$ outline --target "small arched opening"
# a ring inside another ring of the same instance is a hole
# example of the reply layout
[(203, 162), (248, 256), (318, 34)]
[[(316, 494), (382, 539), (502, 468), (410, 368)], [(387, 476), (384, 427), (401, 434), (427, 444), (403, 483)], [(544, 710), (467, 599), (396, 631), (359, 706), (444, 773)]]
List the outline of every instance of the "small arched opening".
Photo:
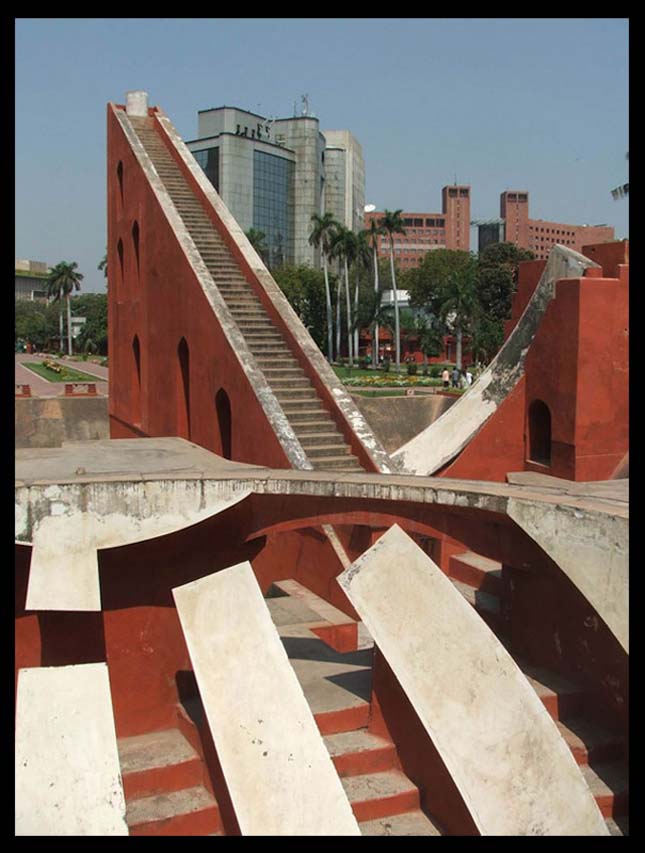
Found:
[(122, 240), (120, 238), (117, 243), (118, 270), (117, 272), (115, 286), (116, 284), (116, 296), (117, 302), (123, 301), (124, 283), (124, 249)]
[(139, 337), (135, 335), (132, 343), (133, 365), (133, 380), (131, 384), (133, 391), (133, 411), (132, 415), (134, 424), (141, 424), (141, 355)]
[(117, 175), (119, 192), (118, 199), (120, 203), (119, 212), (123, 211), (124, 197), (124, 190), (123, 173), (124, 175), (123, 164), (120, 160), (117, 167)]
[(135, 220), (132, 226), (132, 238), (136, 261), (137, 273), (139, 276), (140, 266), (140, 255), (139, 251), (140, 239), (140, 234), (138, 222)]
[(551, 464), (551, 414), (547, 405), (542, 400), (533, 400), (529, 407), (528, 414), (528, 461), (547, 466)]
[(190, 366), (189, 349), (185, 338), (181, 338), (177, 350), (177, 427), (178, 435), (186, 438), (190, 438)]
[(215, 400), (220, 442), (221, 454), (225, 459), (232, 459), (232, 425), (230, 400), (223, 388), (217, 392)]

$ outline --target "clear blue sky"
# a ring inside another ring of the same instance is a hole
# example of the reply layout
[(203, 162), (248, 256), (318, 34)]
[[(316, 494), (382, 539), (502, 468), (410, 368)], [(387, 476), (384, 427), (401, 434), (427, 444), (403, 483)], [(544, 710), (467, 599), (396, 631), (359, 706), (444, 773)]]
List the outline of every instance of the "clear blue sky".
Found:
[(197, 110), (227, 104), (278, 117), (289, 116), (304, 92), (323, 129), (349, 128), (362, 144), (366, 167), (366, 197), (379, 208), (440, 211), (440, 187), (454, 181), (472, 184), (472, 218), (492, 218), (499, 215), (499, 194), (508, 187), (530, 191), (530, 216), (564, 222), (615, 225), (617, 238), (628, 237), (627, 200), (613, 201), (609, 190), (628, 180), (628, 25), (627, 19), (275, 19), (57, 19), (17, 19), (16, 30), (16, 257), (47, 261), (76, 260), (85, 276), (84, 290), (103, 290), (102, 274), (95, 269), (106, 247), (106, 102), (123, 103), (126, 90), (146, 89), (152, 105), (161, 105), (185, 140), (197, 136)]

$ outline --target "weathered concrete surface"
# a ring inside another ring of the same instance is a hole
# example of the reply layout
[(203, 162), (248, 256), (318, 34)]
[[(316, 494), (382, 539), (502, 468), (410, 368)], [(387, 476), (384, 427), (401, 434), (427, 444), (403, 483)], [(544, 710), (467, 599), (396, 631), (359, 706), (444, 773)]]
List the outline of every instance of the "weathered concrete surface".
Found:
[[(46, 610), (99, 611), (101, 606), (97, 549), (123, 545), (166, 534), (199, 522), (242, 500), (250, 493), (248, 489), (231, 490), (224, 498), (211, 500), (207, 503), (181, 500), (186, 494), (158, 483), (148, 482), (139, 498), (135, 512), (127, 498), (127, 489), (116, 489), (116, 500), (106, 503), (99, 500), (83, 507), (70, 500), (57, 484), (52, 484), (44, 490), (43, 497), (49, 506), (32, 515), (31, 541), (33, 546), (26, 603), (27, 609)], [(91, 459), (98, 461), (93, 443), (70, 445), (82, 472)], [(163, 438), (158, 449), (163, 454)], [(136, 439), (129, 442), (140, 444)]]
[(399, 527), (395, 526), (338, 578), (340, 583), (369, 630), (405, 692), (448, 769), (482, 835), (608, 835), (604, 820), (572, 755), (554, 723), (510, 655), (435, 564)]
[(382, 443), (388, 453), (392, 453), (419, 434), (433, 423), (455, 403), (458, 398), (437, 394), (420, 394), (413, 396), (389, 397), (363, 397), (357, 394), (351, 394), (354, 401)]
[(47, 399), (34, 397), (15, 400), (15, 444), (16, 448), (57, 447), (68, 441), (103, 440), (109, 439), (108, 397), (73, 398), (57, 397)]
[(360, 835), (360, 831), (301, 688), (273, 624), (249, 563), (244, 563), (172, 590), (218, 755), (242, 834), (271, 836), (326, 835)]
[[(160, 519), (182, 526), (178, 513), (190, 524), (222, 509), (227, 501), (241, 500), (249, 494), (380, 500), (482, 510), (508, 517), (509, 501), (514, 501), (517, 516), (522, 511), (517, 505), (526, 505), (525, 514), (543, 515), (552, 527), (561, 516), (563, 525), (577, 541), (586, 543), (586, 559), (598, 567), (606, 557), (609, 539), (597, 536), (596, 529), (603, 517), (617, 538), (619, 558), (611, 561), (607, 587), (615, 590), (615, 599), (594, 596), (594, 607), (610, 628), (615, 622), (605, 609), (614, 610), (626, 578), (622, 562), (627, 551), (628, 480), (613, 480), (610, 493), (604, 484), (589, 484), (570, 493), (534, 485), (506, 484), (410, 476), (276, 470), (230, 462), (182, 439), (168, 438), (92, 442), (56, 448), (16, 452), (16, 540), (31, 543), (43, 523), (57, 530), (57, 518), (80, 519), (83, 512), (100, 520), (112, 518), (118, 525), (95, 522), (95, 529), (104, 532), (97, 547), (110, 547), (123, 542), (120, 524), (134, 540), (161, 534)], [(562, 567), (575, 584), (585, 564), (579, 563), (580, 571)], [(560, 555), (568, 566), (565, 550), (552, 553), (556, 563)]]
[[(628, 552), (629, 530), (628, 520), (592, 511), (583, 514), (580, 509), (560, 507), (546, 507), (512, 499), (507, 504), (508, 515), (539, 544), (580, 591), (616, 637), (625, 651), (629, 653), (629, 575)], [(579, 523), (584, 517), (584, 524)]]
[(406, 471), (427, 476), (437, 471), (457, 455), (494, 413), (523, 375), (526, 355), (548, 305), (555, 294), (555, 284), (559, 279), (581, 277), (586, 268), (600, 266), (567, 247), (557, 245), (552, 248), (546, 267), (530, 300), (512, 332), (494, 359), (477, 380), (444, 415), (392, 455)]
[(103, 662), (71, 666), (20, 670), (17, 691), (15, 778), (16, 784), (16, 836), (94, 836), (129, 835), (125, 819), (125, 802), (121, 778), (107, 667)]

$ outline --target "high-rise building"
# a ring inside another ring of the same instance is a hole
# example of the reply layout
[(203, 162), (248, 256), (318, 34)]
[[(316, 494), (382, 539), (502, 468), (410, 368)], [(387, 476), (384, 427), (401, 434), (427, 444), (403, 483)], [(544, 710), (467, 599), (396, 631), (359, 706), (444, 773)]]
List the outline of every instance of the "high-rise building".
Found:
[[(361, 227), (364, 202), (364, 170), (361, 146), (349, 131), (331, 131), (329, 147), (317, 120), (305, 106), (301, 115), (282, 119), (269, 119), (242, 109), (224, 106), (198, 112), (198, 138), (186, 143), (244, 232), (252, 228), (264, 232), (269, 264), (292, 263), (320, 267), (320, 251), (309, 244), (312, 216), (330, 210), (350, 228)], [(327, 191), (327, 175), (331, 182)]]
[[(445, 186), (442, 191), (442, 213), (401, 212), (405, 234), (393, 234), (394, 254), (398, 265), (402, 268), (410, 268), (417, 267), (427, 252), (442, 248), (470, 251), (470, 186), (464, 185)], [(384, 235), (378, 238), (378, 257), (389, 257), (390, 248), (388, 235)], [(366, 228), (373, 219), (378, 223), (384, 216), (383, 210), (365, 214)]]
[(323, 134), (326, 140), (325, 157), (325, 179), (324, 202), (325, 212), (331, 212), (337, 220), (350, 229), (356, 232), (363, 228), (365, 199), (365, 170), (361, 145), (349, 130), (325, 130)]
[(47, 285), (48, 267), (45, 262), (19, 259), (15, 259), (15, 300), (47, 302)]
[(508, 190), (500, 195), (500, 216), (502, 221), (498, 227), (498, 240), (491, 239), (490, 223), (479, 223), (479, 251), (492, 242), (507, 241), (534, 252), (537, 259), (546, 259), (553, 245), (557, 243), (581, 252), (583, 246), (611, 241), (615, 239), (614, 228), (606, 225), (576, 225), (538, 219), (529, 219), (529, 195), (528, 191)]

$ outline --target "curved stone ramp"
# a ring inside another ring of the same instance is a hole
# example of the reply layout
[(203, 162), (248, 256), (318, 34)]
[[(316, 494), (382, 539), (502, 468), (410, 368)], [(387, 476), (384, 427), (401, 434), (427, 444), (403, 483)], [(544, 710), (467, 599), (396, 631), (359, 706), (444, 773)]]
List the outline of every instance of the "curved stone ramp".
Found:
[(242, 834), (254, 836), (361, 835), (358, 825), (308, 704), (267, 608), (248, 561), (172, 590), (213, 739)]
[(93, 663), (71, 666), (21, 669), (18, 676), (16, 722), (15, 791), (15, 832), (19, 836), (127, 836), (126, 812), (113, 715), (107, 664)]
[(452, 777), (481, 835), (518, 836), (582, 836), (609, 835), (602, 815), (572, 755), (552, 719), (509, 654), (488, 627), (477, 616), (431, 559), (396, 524), (338, 578), (340, 583), (400, 683)]
[[(61, 517), (70, 542), (83, 538), (81, 520), (92, 516), (95, 530), (105, 533), (100, 543), (86, 539), (78, 557), (84, 569), (76, 575), (64, 567), (70, 558), (64, 543), (42, 542), (49, 555), (45, 569), (46, 584), (39, 595), (43, 609), (100, 609), (96, 548), (124, 544), (121, 523), (136, 531), (135, 542), (171, 531), (160, 527), (159, 519), (169, 519), (178, 529), (216, 514), (252, 495), (280, 495), (286, 499), (264, 520), (281, 523), (312, 506), (312, 517), (334, 524), (333, 509), (337, 499), (350, 499), (375, 509), (374, 501), (399, 505), (475, 509), (508, 518), (508, 524), (521, 527), (558, 565), (585, 596), (600, 617), (624, 645), (627, 621), (628, 480), (583, 484), (560, 482), (557, 490), (532, 478), (531, 485), (491, 483), (443, 478), (274, 470), (226, 460), (178, 437), (79, 443), (66, 446), (16, 451), (15, 534), (17, 542), (37, 544), (42, 524), (54, 526)], [(577, 547), (568, 549), (563, 537), (575, 539)], [(250, 529), (248, 535), (262, 535), (262, 529)], [(80, 585), (82, 578), (89, 579), (89, 590)], [(290, 498), (298, 503), (297, 509), (285, 501)], [(63, 570), (69, 582), (61, 583)]]
[(557, 245), (552, 248), (546, 266), (533, 294), (515, 327), (495, 358), (472, 386), (457, 401), (451, 408), (417, 436), (406, 443), (390, 456), (403, 470), (417, 475), (428, 476), (436, 472), (457, 456), (504, 401), (524, 374), (525, 357), (549, 303), (555, 295), (555, 284), (559, 279), (581, 277), (587, 268), (600, 266), (584, 256), (564, 246)]

